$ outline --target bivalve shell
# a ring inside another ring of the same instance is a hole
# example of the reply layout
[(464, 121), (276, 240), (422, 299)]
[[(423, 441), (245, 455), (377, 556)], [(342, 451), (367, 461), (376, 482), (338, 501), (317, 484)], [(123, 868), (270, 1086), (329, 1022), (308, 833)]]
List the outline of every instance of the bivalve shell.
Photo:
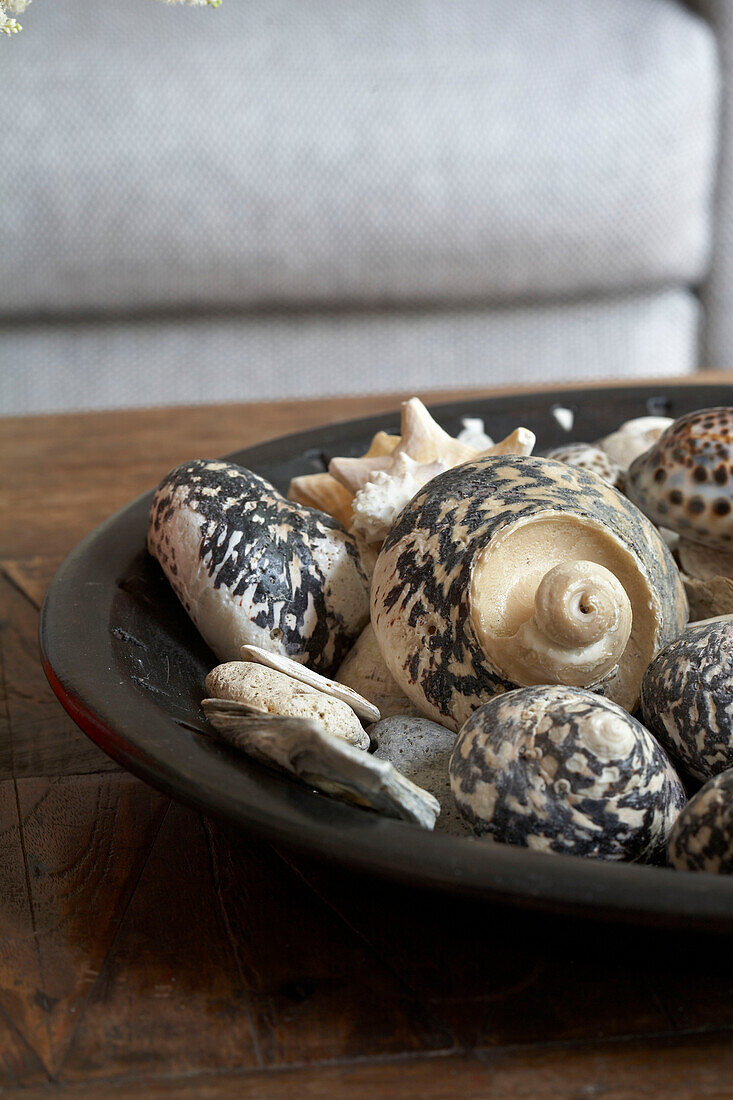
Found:
[(230, 700), (204, 699), (202, 704), (207, 717), (222, 739), (233, 748), (290, 773), (323, 793), (432, 830), (440, 810), (439, 801), (404, 776), (387, 761), (378, 759), (329, 734), (315, 720), (254, 713), (247, 705)]
[(264, 713), (311, 719), (319, 724), (330, 734), (365, 750), (369, 748), (369, 737), (349, 705), (304, 684), (283, 673), (262, 665), (245, 662), (231, 662), (215, 667), (206, 678), (206, 691), (214, 698), (240, 702)]

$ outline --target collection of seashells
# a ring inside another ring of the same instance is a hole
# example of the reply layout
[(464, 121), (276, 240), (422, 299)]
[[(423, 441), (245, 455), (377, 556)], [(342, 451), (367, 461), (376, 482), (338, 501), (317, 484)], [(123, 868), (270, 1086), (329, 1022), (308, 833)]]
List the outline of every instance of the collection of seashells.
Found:
[[(641, 417), (594, 444), (574, 443), (534, 457), (535, 436), (522, 426), (495, 444), (479, 421), (467, 419), (457, 439), (444, 432), (417, 398), (403, 404), (400, 436), (377, 432), (365, 456), (333, 458), (327, 472), (293, 478), (286, 500), (262, 477), (229, 462), (194, 460), (174, 469), (158, 487), (150, 511), (148, 545), (202, 636), (221, 662), (207, 677), (203, 707), (211, 727), (230, 746), (291, 774), (322, 793), (422, 826), (540, 850), (607, 859), (667, 863), (684, 870), (733, 871), (733, 408), (708, 408), (679, 418)], [(689, 801), (677, 770), (703, 787)]]

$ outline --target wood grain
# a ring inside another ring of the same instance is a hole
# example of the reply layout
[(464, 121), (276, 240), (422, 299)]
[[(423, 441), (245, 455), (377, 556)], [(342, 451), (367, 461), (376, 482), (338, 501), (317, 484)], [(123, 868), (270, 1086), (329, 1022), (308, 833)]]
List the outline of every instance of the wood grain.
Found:
[(152, 1065), (170, 1064), (180, 1071), (199, 1072), (214, 1064), (224, 1069), (371, 1056), (444, 1048), (450, 1039), (430, 1025), (426, 1011), (379, 960), (264, 846), (254, 845), (225, 826), (203, 821), (194, 812), (172, 805), (61, 1074), (62, 1080), (144, 1072)]
[(25, 574), (17, 569), (18, 583), (11, 583), (0, 567), (0, 650), (4, 675), (5, 715), (7, 734), (0, 742), (0, 780), (10, 777), (48, 776), (118, 770), (118, 766), (91, 742), (64, 713), (48, 685), (41, 665), (38, 641), (38, 607), (21, 588)]
[[(87, 997), (118, 926), (158, 828), (166, 800), (128, 775), (8, 781), (2, 784), (5, 823), (9, 835), (6, 856), (1, 865), (0, 894), (3, 899), (3, 919), (9, 934), (3, 935), (0, 956), (0, 1005), (49, 1073), (53, 1073), (63, 1055)], [(17, 799), (18, 822), (12, 823), (12, 802)]]
[(46, 1100), (50, 1097), (116, 1100), (166, 1100), (183, 1096), (204, 1100), (372, 1100), (377, 1097), (429, 1100), (557, 1100), (697, 1100), (729, 1100), (733, 1095), (733, 1048), (727, 1036), (703, 1035), (676, 1040), (660, 1037), (645, 1041), (632, 1040), (569, 1046), (490, 1050), (394, 1060), (373, 1060), (326, 1066), (303, 1066), (282, 1071), (215, 1072), (158, 1079), (147, 1076), (98, 1082), (75, 1082), (53, 1088), (10, 1089), (2, 1094), (25, 1100)]

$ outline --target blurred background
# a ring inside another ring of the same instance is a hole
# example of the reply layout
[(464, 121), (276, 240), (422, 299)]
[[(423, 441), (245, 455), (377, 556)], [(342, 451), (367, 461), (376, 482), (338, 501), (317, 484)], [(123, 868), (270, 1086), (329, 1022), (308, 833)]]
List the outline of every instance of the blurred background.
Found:
[(576, 380), (684, 375), (702, 367), (733, 368), (733, 83), (733, 4), (715, 0), (688, 5), (672, 0), (224, 0), (220, 9), (168, 6), (149, 0), (35, 0), (21, 18), (23, 33), (0, 40), (5, 109), (0, 144), (0, 409), (3, 413), (195, 403)]

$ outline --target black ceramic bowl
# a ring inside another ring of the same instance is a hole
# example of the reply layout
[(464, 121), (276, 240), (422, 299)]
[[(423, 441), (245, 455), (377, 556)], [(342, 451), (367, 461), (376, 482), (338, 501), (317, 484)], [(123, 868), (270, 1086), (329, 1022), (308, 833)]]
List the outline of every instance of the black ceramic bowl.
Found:
[[(128, 770), (179, 799), (226, 818), (273, 841), (349, 867), (407, 882), (520, 905), (629, 921), (733, 930), (733, 879), (635, 865), (611, 864), (546, 854), (466, 838), (435, 834), (329, 799), (253, 761), (235, 756), (208, 736), (200, 705), (206, 672), (217, 662), (180, 606), (158, 566), (145, 552), (146, 519), (152, 491), (107, 520), (72, 552), (50, 585), (41, 616), (41, 645), (47, 677), (66, 710), (91, 739)], [(697, 408), (733, 403), (733, 386), (677, 385), (509, 396), (435, 407), (432, 413), (449, 432), (457, 433), (462, 415), (483, 416), (491, 434), (498, 439), (522, 423), (537, 433), (539, 451), (569, 440), (592, 440), (615, 429), (623, 420), (642, 415), (678, 415)], [(398, 412), (293, 435), (228, 456), (268, 478), (283, 492), (295, 474), (322, 470), (330, 455), (362, 453), (377, 429), (399, 430)], [(576, 415), (573, 429), (566, 433), (552, 411), (557, 406), (571, 407)]]

